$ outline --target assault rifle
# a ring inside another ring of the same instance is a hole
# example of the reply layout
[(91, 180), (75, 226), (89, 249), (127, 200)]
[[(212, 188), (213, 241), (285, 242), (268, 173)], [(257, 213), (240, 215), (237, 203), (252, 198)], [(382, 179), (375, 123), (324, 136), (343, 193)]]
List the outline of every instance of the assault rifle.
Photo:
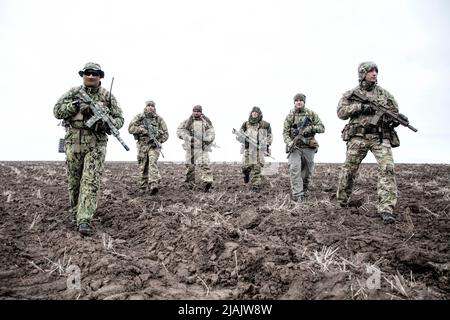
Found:
[(90, 110), (92, 112), (93, 116), (84, 123), (89, 128), (91, 128), (100, 120), (107, 125), (108, 129), (113, 136), (116, 137), (125, 149), (127, 151), (129, 151), (129, 148), (123, 140), (121, 139), (119, 131), (114, 125), (111, 120), (110, 116), (100, 107), (96, 105), (89, 95), (82, 88), (79, 92)]
[[(390, 111), (387, 107), (376, 101), (367, 97), (360, 93), (355, 90), (350, 97), (350, 99), (358, 101), (362, 103), (367, 103), (374, 107), (377, 113), (370, 119), (370, 124), (374, 125), (378, 125), (381, 118), (386, 115), (400, 124), (406, 127), (415, 132), (419, 131), (414, 127), (410, 125), (408, 120), (404, 115)], [(351, 97), (357, 98), (355, 99)]]
[[(203, 135), (200, 133), (196, 133), (198, 132), (193, 131), (193, 138), (198, 141), (203, 141)], [(215, 143), (210, 143), (212, 144), (207, 144), (207, 146), (210, 146), (216, 148), (221, 148)]]
[(246, 141), (251, 145), (257, 149), (260, 150), (264, 150), (264, 156), (269, 157), (274, 160), (275, 159), (271, 156), (270, 155), (267, 149), (268, 149), (268, 145), (266, 149), (266, 145), (259, 144), (257, 140), (250, 136), (237, 130), (233, 128), (232, 131), (232, 133), (236, 135), (239, 142), (240, 141), (241, 143), (245, 143)]
[(164, 158), (164, 156), (162, 152), (162, 147), (161, 143), (157, 140), (154, 126), (152, 126), (149, 119), (148, 118), (144, 118), (144, 126), (146, 129), (147, 130), (150, 141), (151, 142), (153, 142), (163, 158)]
[(289, 157), (294, 150), (299, 140), (305, 144), (309, 144), (309, 140), (303, 136), (303, 131), (311, 122), (310, 118), (308, 116), (304, 116), (303, 120), (299, 125), (295, 123), (292, 128), (297, 131), (298, 129), (298, 133), (293, 140), (291, 145), (287, 150), (288, 155), (287, 158), (289, 158)]

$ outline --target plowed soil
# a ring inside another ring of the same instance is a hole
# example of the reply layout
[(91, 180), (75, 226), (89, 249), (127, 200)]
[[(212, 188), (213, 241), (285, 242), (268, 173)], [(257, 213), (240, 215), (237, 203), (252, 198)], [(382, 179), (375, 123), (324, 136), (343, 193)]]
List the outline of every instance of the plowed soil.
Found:
[(286, 164), (280, 164), (276, 174), (267, 176), (262, 190), (258, 193), (252, 192), (243, 182), (239, 164), (213, 164), (214, 184), (209, 193), (183, 188), (184, 165), (176, 163), (159, 163), (163, 179), (159, 194), (140, 193), (137, 189), (138, 172), (136, 163), (106, 163), (98, 209), (93, 221), (94, 234), (83, 238), (76, 230), (69, 208), (65, 167), (63, 162), (0, 162), (0, 299), (33, 299), (450, 299), (450, 207), (449, 165), (401, 164), (396, 166), (399, 200), (396, 210), (398, 221), (391, 225), (384, 225), (375, 209), (377, 165), (363, 164), (355, 187), (353, 207), (340, 209), (334, 200), (340, 164), (317, 164), (309, 196), (304, 203), (292, 203), (289, 198), (289, 180)]

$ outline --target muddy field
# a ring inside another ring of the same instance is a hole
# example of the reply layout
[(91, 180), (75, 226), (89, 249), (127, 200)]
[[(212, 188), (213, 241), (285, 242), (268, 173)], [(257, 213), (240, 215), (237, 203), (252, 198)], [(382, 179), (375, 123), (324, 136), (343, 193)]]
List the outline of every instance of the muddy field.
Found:
[(310, 195), (305, 203), (297, 204), (289, 201), (289, 182), (286, 164), (280, 164), (275, 175), (268, 175), (261, 193), (253, 193), (243, 182), (238, 164), (213, 164), (215, 184), (209, 193), (183, 189), (184, 169), (183, 164), (159, 163), (163, 179), (161, 189), (157, 195), (141, 194), (137, 191), (137, 163), (107, 163), (97, 213), (93, 222), (94, 234), (90, 237), (82, 237), (75, 229), (69, 209), (64, 162), (0, 162), (0, 299), (33, 299), (450, 299), (450, 207), (449, 165), (396, 165), (399, 190), (398, 223), (384, 226), (374, 207), (377, 169), (375, 165), (363, 165), (355, 187), (355, 207), (344, 209), (337, 207), (334, 196), (339, 169), (338, 164), (317, 164)]

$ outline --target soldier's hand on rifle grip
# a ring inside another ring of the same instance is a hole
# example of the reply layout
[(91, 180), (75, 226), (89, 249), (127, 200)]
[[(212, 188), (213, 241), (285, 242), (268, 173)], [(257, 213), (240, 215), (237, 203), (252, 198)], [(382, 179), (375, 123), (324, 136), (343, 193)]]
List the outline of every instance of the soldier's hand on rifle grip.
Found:
[(85, 112), (86, 114), (86, 110), (89, 110), (89, 105), (83, 102), (81, 103), (79, 103), (79, 111), (84, 114)]
[(361, 113), (364, 115), (372, 115), (376, 113), (376, 110), (369, 104), (362, 104), (361, 107)]
[(103, 132), (108, 134), (112, 134), (111, 133), (109, 129), (109, 126), (104, 121), (100, 120), (95, 123), (95, 131), (99, 132)]
[(138, 134), (145, 135), (147, 134), (147, 129), (143, 127), (138, 127), (139, 131), (138, 129)]
[(303, 134), (303, 136), (307, 136), (311, 134), (312, 134), (312, 130), (313, 130), (312, 126), (308, 126), (304, 128), (302, 132)]
[(74, 110), (74, 113), (78, 113), (80, 110), (80, 103), (78, 99), (73, 99), (71, 103), (72, 106)]

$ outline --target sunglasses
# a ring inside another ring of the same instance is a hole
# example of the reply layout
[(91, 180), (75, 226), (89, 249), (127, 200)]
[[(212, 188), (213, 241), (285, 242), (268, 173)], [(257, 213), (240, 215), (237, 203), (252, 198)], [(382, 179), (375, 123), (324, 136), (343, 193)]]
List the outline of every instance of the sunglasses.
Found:
[(87, 76), (91, 76), (98, 77), (101, 75), (97, 72), (93, 71), (85, 71), (83, 74)]

